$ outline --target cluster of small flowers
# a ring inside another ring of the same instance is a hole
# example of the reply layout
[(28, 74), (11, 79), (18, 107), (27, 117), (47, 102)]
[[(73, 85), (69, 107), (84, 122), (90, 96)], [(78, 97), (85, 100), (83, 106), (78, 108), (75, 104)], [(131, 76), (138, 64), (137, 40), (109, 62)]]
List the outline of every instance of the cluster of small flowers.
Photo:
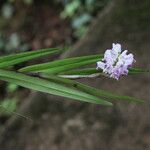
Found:
[(132, 65), (135, 61), (133, 54), (127, 54), (128, 51), (126, 50), (122, 51), (121, 49), (121, 45), (117, 43), (118, 44), (114, 44), (113, 42), (112, 47), (112, 49), (109, 49), (105, 51), (104, 58), (103, 57), (102, 61), (98, 61), (97, 64), (97, 69), (102, 69), (104, 73), (110, 77), (118, 80), (119, 79), (121, 75), (127, 75), (129, 71), (127, 70), (132, 67)]

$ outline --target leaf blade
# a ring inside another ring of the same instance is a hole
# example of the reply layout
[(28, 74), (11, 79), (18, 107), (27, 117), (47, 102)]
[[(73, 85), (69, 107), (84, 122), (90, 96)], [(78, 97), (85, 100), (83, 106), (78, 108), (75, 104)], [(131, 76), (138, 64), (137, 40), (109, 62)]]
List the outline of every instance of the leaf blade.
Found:
[(87, 93), (72, 89), (66, 87), (59, 84), (59, 85), (53, 82), (51, 82), (41, 79), (33, 77), (30, 77), (19, 73), (15, 73), (11, 71), (5, 71), (0, 69), (0, 79), (4, 80), (8, 82), (11, 82), (19, 85), (25, 87), (35, 90), (42, 91), (40, 92), (45, 92), (51, 94), (65, 97), (87, 102), (99, 104), (104, 105), (108, 105), (108, 106), (112, 105), (111, 103), (96, 97), (92, 95), (88, 94)]
[(140, 103), (144, 101), (141, 100), (133, 97), (127, 96), (114, 94), (110, 92), (107, 92), (103, 90), (97, 89), (93, 87), (83, 84), (79, 82), (67, 79), (61, 78), (56, 76), (43, 74), (43, 76), (51, 80), (55, 80), (61, 82), (65, 84), (68, 84), (72, 86), (77, 85), (74, 87), (78, 88), (83, 91), (96, 96), (101, 96), (102, 98), (106, 97), (104, 98), (123, 100), (131, 102), (136, 102)]
[(95, 61), (100, 59), (104, 56), (100, 55), (91, 55), (89, 56), (84, 56), (80, 57), (68, 58), (60, 60), (57, 60), (52, 62), (46, 63), (35, 65), (28, 66), (23, 68), (19, 69), (19, 71), (24, 73), (31, 72), (42, 72), (40, 71), (45, 70), (47, 69), (56, 67), (61, 66), (62, 66), (75, 63), (80, 62), (87, 61), (89, 59), (96, 59)]
[(21, 54), (14, 54), (7, 56), (0, 57), (0, 68), (4, 68), (14, 65), (27, 61), (31, 60), (32, 59), (44, 56), (50, 54), (55, 53), (60, 51), (60, 49), (58, 48), (52, 48), (48, 49), (44, 49), (35, 51), (20, 53)]

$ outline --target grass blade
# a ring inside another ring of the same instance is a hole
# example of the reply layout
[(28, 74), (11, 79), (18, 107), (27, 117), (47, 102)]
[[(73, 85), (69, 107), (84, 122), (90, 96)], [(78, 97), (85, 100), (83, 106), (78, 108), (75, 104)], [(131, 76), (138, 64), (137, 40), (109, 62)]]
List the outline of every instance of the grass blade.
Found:
[(71, 85), (69, 86), (74, 87), (80, 90), (96, 96), (100, 96), (101, 97), (110, 99), (114, 100), (118, 99), (116, 100), (122, 100), (132, 102), (144, 102), (141, 100), (133, 97), (120, 95), (109, 93), (111, 92), (105, 92), (107, 91), (97, 89), (87, 85), (80, 83), (76, 81), (70, 80), (65, 78), (65, 79), (63, 78), (51, 75), (49, 75), (43, 74), (43, 78), (44, 77), (50, 80), (50, 81), (52, 80), (58, 82), (60, 82), (64, 84)]
[[(73, 70), (60, 73), (63, 75), (89, 75), (93, 74), (102, 73), (102, 70), (94, 68), (83, 68), (85, 69), (81, 69)], [(129, 69), (129, 74), (135, 74), (149, 72), (149, 70), (143, 70), (139, 68), (133, 68)]]
[(102, 70), (99, 70), (95, 68), (84, 68), (82, 69), (78, 69), (64, 72), (61, 73), (61, 75), (89, 75), (98, 73), (102, 73)]
[(50, 74), (59, 74), (59, 73), (67, 71), (73, 69), (78, 68), (82, 66), (88, 65), (94, 63), (96, 63), (99, 59), (98, 57), (97, 59), (93, 59), (87, 60), (84, 61), (71, 64), (60, 66), (48, 69), (46, 69), (39, 72), (44, 72)]
[(145, 70), (138, 68), (133, 68), (129, 69), (129, 74), (136, 74), (149, 72), (149, 70)]
[(47, 49), (43, 49), (35, 51), (27, 52), (16, 54), (14, 54), (6, 56), (0, 57), (0, 68), (3, 68), (18, 64), (23, 62), (31, 60), (35, 58), (41, 57), (49, 54), (55, 53), (60, 51), (60, 49), (58, 48), (49, 48)]
[(51, 94), (65, 97), (70, 98), (77, 100), (93, 103), (104, 105), (105, 105), (111, 106), (112, 104), (111, 103), (101, 99), (97, 97), (78, 90), (72, 89), (57, 83), (52, 82), (42, 79), (34, 77), (32, 77), (18, 73), (14, 73), (16, 72), (1, 70), (0, 68), (0, 79), (9, 82), (14, 83), (27, 88), (43, 92)]
[(53, 68), (60, 67), (62, 68), (63, 66), (72, 64), (77, 63), (88, 61), (91, 60), (89, 61), (95, 62), (101, 59), (102, 59), (103, 56), (101, 55), (92, 55), (88, 56), (84, 56), (80, 57), (69, 58), (61, 60), (57, 60), (52, 62), (40, 64), (28, 66), (20, 69), (19, 71), (24, 73), (31, 72), (42, 72), (44, 70), (49, 71), (49, 69), (51, 70)]

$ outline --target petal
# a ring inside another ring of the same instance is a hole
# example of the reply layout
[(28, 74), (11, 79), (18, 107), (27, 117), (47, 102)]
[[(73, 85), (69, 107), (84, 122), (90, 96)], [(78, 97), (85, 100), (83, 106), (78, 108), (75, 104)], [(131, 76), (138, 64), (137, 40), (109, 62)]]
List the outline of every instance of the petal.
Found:
[(117, 51), (113, 51), (113, 49), (111, 52), (111, 56), (113, 61), (116, 62), (117, 58), (118, 58), (119, 54)]
[(127, 56), (127, 54), (128, 50), (124, 50), (120, 55), (119, 57), (122, 58), (126, 58)]
[(106, 64), (106, 66), (104, 70), (102, 71), (107, 74), (111, 74), (113, 70), (113, 65), (109, 64)]
[(105, 61), (106, 59), (110, 59), (111, 57), (111, 50), (109, 49), (105, 51), (104, 56)]
[(104, 60), (109, 63), (113, 63), (112, 54), (111, 55), (111, 50), (106, 50), (105, 54), (104, 55)]
[(118, 62), (116, 64), (117, 67), (122, 67), (120, 66), (124, 65), (124, 61), (122, 59), (118, 59)]
[(125, 65), (127, 66), (131, 66), (133, 64), (134, 60), (133, 54), (129, 54), (128, 56), (127, 54), (127, 57), (125, 61)]
[(101, 61), (100, 61), (98, 62), (97, 63), (97, 69), (100, 68), (100, 69), (104, 69), (105, 67), (105, 63)]
[(105, 54), (104, 55), (104, 60), (108, 63), (113, 65), (116, 60), (118, 56), (118, 53), (114, 52), (116, 51), (110, 50), (106, 50)]
[(112, 45), (112, 49), (117, 52), (120, 53), (121, 53), (121, 44), (117, 43), (118, 44), (113, 43)]

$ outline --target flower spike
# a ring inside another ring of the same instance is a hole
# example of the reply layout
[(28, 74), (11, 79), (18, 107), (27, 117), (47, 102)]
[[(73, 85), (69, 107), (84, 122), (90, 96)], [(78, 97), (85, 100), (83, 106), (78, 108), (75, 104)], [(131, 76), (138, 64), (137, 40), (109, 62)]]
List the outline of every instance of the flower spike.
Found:
[(108, 76), (117, 80), (119, 80), (119, 78), (123, 75), (127, 75), (129, 71), (127, 70), (132, 67), (132, 66), (135, 61), (133, 54), (127, 54), (128, 51), (126, 50), (122, 51), (121, 48), (121, 44), (116, 43), (118, 44), (113, 43), (112, 45), (112, 49), (110, 49), (106, 50), (104, 54), (104, 59), (103, 57), (102, 61), (98, 61), (97, 64), (97, 69), (102, 69), (104, 74), (105, 73)]

